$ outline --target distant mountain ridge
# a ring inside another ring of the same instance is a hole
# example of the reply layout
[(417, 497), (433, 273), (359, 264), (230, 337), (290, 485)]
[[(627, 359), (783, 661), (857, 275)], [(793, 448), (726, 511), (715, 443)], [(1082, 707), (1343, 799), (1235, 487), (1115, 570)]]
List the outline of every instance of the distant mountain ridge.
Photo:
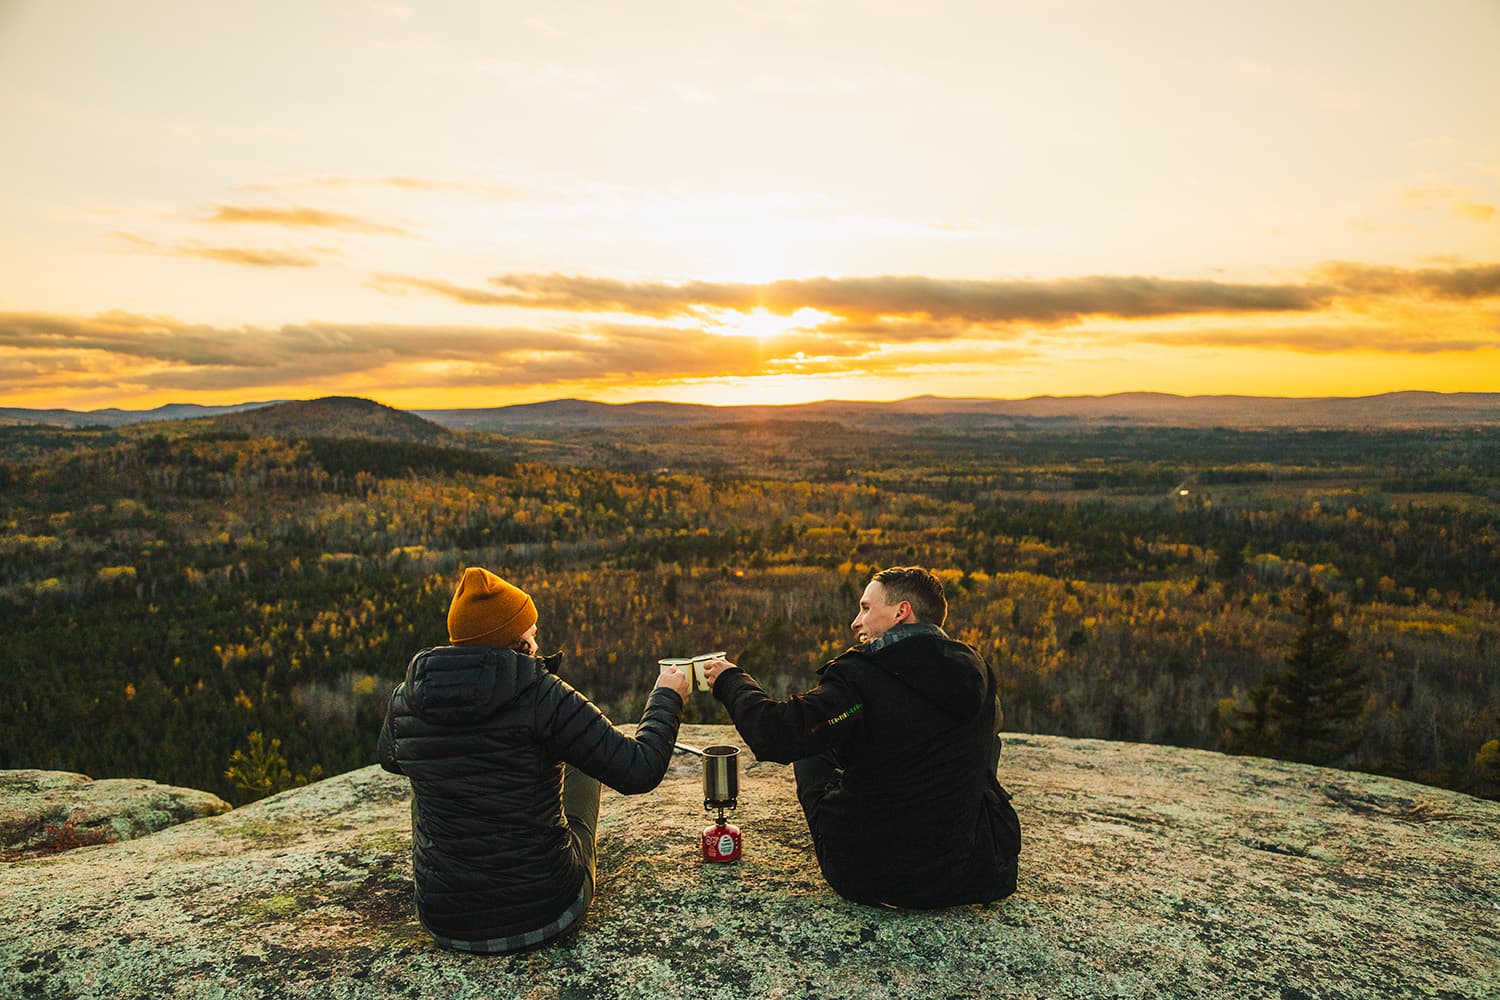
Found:
[(286, 401), (276, 400), (216, 406), (193, 404), (167, 404), (148, 410), (126, 410), (111, 408), (88, 411), (78, 411), (67, 409), (32, 409), (0, 407), (0, 424), (39, 424), (70, 427), (101, 426), (121, 426), (160, 421), (171, 421), (212, 417), (275, 405)]
[(228, 427), (254, 433), (328, 435), (340, 429), (356, 436), (388, 436), (427, 441), (440, 437), (443, 429), (512, 432), (551, 429), (587, 429), (779, 420), (938, 424), (955, 430), (1022, 427), (1041, 421), (1064, 424), (1201, 427), (1304, 427), (1355, 428), (1500, 425), (1500, 393), (1403, 391), (1368, 396), (1304, 398), (1225, 395), (1185, 396), (1147, 391), (1096, 396), (1040, 396), (1023, 399), (919, 396), (888, 402), (833, 400), (802, 404), (722, 406), (655, 401), (614, 404), (572, 398), (497, 407), (399, 410), (357, 397), (326, 397), (318, 400), (253, 402), (221, 406), (170, 404), (145, 411), (0, 408), (0, 424), (33, 424), (68, 427), (114, 427), (155, 421), (218, 418)]
[(552, 428), (598, 428), (652, 425), (777, 420), (810, 420), (883, 423), (894, 418), (913, 418), (958, 429), (1021, 426), (1041, 421), (1107, 425), (1210, 427), (1395, 427), (1500, 424), (1500, 393), (1452, 393), (1406, 391), (1361, 397), (1296, 398), (1237, 396), (1186, 396), (1144, 392), (1072, 397), (1039, 396), (1021, 400), (966, 397), (919, 396), (890, 402), (830, 401), (782, 405), (718, 406), (656, 402), (613, 404), (571, 399), (480, 409), (418, 410), (414, 412), (446, 427), (509, 432)]

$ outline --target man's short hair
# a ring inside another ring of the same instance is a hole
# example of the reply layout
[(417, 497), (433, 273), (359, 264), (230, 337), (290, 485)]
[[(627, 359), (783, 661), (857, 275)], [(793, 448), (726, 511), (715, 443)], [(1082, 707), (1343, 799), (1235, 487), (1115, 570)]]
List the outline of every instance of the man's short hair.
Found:
[(914, 566), (889, 567), (875, 574), (873, 580), (881, 584), (890, 603), (898, 603), (903, 600), (909, 603), (917, 620), (942, 627), (946, 619), (947, 605), (942, 582), (928, 570)]

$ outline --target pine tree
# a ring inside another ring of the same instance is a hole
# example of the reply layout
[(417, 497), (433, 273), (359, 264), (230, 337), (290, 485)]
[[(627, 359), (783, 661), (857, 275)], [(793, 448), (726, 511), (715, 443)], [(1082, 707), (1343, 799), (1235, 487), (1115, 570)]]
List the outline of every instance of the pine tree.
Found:
[(303, 786), (322, 777), (322, 767), (316, 764), (309, 773), (293, 775), (281, 750), (282, 741), (274, 737), (267, 742), (260, 731), (253, 731), (248, 735), (246, 748), (234, 750), (224, 775), (244, 801), (253, 801), (290, 788)]
[(1233, 750), (1326, 765), (1346, 756), (1357, 746), (1363, 734), (1357, 729), (1369, 680), (1362, 665), (1349, 661), (1349, 634), (1334, 625), (1334, 611), (1326, 593), (1310, 584), (1303, 595), (1303, 622), (1282, 668), (1271, 672), (1249, 691), (1241, 704), (1234, 709), (1230, 743)]
[(1491, 798), (1500, 797), (1500, 739), (1490, 739), (1481, 745), (1473, 760), (1474, 788), (1477, 795)]

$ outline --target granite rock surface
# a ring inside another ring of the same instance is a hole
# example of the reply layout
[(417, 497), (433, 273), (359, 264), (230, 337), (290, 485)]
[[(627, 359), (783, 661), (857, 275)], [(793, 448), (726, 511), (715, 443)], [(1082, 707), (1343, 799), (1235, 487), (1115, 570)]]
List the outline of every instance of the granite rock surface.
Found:
[(92, 842), (127, 840), (153, 833), (184, 821), (230, 811), (230, 804), (216, 796), (200, 790), (163, 785), (150, 780), (123, 778), (97, 780), (72, 772), (37, 770), (0, 770), (0, 857), (12, 857), (44, 852), (73, 840)]
[[(807, 997), (1222, 998), (1498, 997), (1500, 989), (1500, 804), (1396, 780), (1267, 760), (1156, 746), (1012, 734), (1001, 761), (1001, 781), (1013, 792), (1025, 835), (1019, 893), (1002, 903), (919, 913), (867, 907), (841, 900), (821, 880), (795, 799), (791, 768), (743, 757), (740, 772), (744, 858), (734, 865), (708, 866), (698, 860), (698, 833), (705, 824), (698, 759), (679, 754), (660, 788), (640, 797), (605, 792), (600, 834), (600, 891), (578, 934), (533, 953), (496, 958), (443, 951), (427, 937), (412, 911), (408, 783), (373, 766), (133, 840), (0, 864), (0, 997), (369, 998), (679, 998)], [(726, 727), (688, 726), (681, 739), (689, 744), (742, 741)]]

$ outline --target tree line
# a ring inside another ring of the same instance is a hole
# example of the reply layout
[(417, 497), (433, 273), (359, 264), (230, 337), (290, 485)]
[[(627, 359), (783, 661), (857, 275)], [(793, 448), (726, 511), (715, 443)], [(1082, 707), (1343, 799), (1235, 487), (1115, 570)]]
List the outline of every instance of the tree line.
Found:
[[(697, 441), (693, 468), (673, 471), (668, 437), (640, 442), (651, 458), (611, 450), (589, 465), (537, 461), (510, 439), (468, 434), (452, 446), (368, 439), (252, 437), (245, 433), (0, 430), (0, 625), (6, 638), (0, 710), (28, 724), (0, 728), (0, 765), (146, 776), (243, 800), (279, 785), (368, 764), (389, 693), (417, 649), (442, 642), (446, 604), (463, 565), (488, 565), (536, 595), (544, 647), (564, 651), (563, 675), (626, 725), (640, 712), (658, 657), (723, 648), (781, 695), (812, 685), (815, 667), (848, 645), (856, 596), (875, 569), (906, 562), (932, 566), (948, 581), (952, 633), (975, 646), (998, 668), (1008, 729), (1266, 753), (1371, 770), (1492, 796), (1500, 791), (1500, 658), (1497, 450), (1493, 433), (1428, 443), (1462, 472), (1463, 491), (1403, 490), (1423, 440), (1390, 432), (1260, 442), (1299, 459), (1294, 469), (1238, 431), (1215, 458), (1211, 434), (1168, 434), (1131, 467), (1103, 468), (1143, 432), (1059, 435), (1055, 440), (926, 432), (866, 454), (838, 436), (824, 455), (800, 429), (798, 469), (740, 465)], [(1337, 732), (1313, 739), (1297, 716), (1332, 661), (1351, 671), (1337, 699)], [(694, 695), (691, 719), (724, 721), (711, 697)], [(1169, 468), (1173, 440), (1194, 464)], [(810, 462), (828, 474), (801, 479)]]

